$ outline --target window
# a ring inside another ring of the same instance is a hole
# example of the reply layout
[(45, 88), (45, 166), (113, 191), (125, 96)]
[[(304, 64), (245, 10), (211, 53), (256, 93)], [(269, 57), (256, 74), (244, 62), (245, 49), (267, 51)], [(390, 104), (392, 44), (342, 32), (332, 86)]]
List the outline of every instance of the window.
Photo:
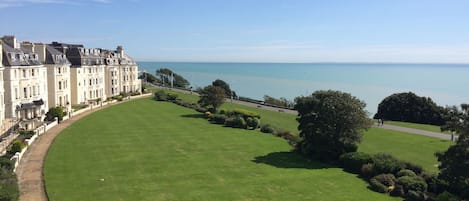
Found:
[(15, 98), (18, 99), (19, 98), (18, 95), (18, 88), (15, 88)]
[(33, 86), (33, 95), (36, 96), (36, 86)]
[(63, 101), (61, 96), (59, 96), (59, 105), (62, 106), (63, 105)]
[(89, 83), (90, 87), (92, 84), (92, 80), (90, 78)]
[(90, 74), (91, 72), (92, 74), (91, 68), (88, 69)]
[(24, 69), (22, 70), (23, 74), (23, 78), (26, 78), (26, 69)]
[(58, 74), (61, 74), (61, 68), (59, 66), (58, 68), (57, 71), (58, 69)]
[(62, 88), (62, 82), (60, 81), (58, 82), (59, 88), (60, 91)]
[(25, 88), (27, 87), (23, 88), (24, 96), (22, 97), (27, 98), (27, 88)]
[(31, 87), (29, 87), (29, 97), (33, 97), (32, 96), (31, 90), (32, 91)]
[(34, 76), (35, 75), (34, 72), (36, 70), (32, 69), (31, 70), (31, 76)]

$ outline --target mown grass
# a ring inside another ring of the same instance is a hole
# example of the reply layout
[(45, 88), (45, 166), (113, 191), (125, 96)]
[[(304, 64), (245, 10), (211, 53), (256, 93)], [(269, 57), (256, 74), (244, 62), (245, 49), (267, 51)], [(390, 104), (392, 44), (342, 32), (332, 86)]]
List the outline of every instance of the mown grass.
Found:
[[(359, 147), (359, 150), (369, 153), (377, 153), (382, 152), (389, 153), (400, 159), (415, 163), (422, 166), (426, 171), (437, 172), (438, 168), (436, 167), (438, 163), (434, 153), (438, 151), (444, 151), (450, 146), (451, 142), (429, 137), (377, 128), (371, 128), (364, 133), (363, 140)], [(239, 108), (255, 111), (260, 114), (262, 123), (268, 123), (292, 132), (298, 134), (296, 117), (295, 115), (265, 110), (227, 102), (222, 105), (222, 108), (230, 109)], [(399, 122), (385, 121), (385, 124), (389, 124), (425, 130), (431, 129), (435, 132), (436, 126)], [(198, 98), (197, 96), (189, 94), (185, 94), (172, 91), (173, 93), (177, 93), (179, 98), (185, 101), (192, 102), (197, 102)]]
[(288, 200), (358, 200), (400, 200), (389, 196), (373, 192), (367, 188), (366, 182), (338, 168), (315, 162), (309, 161), (290, 151), (290, 146), (282, 139), (255, 131), (228, 128), (210, 124), (197, 113), (192, 110), (170, 103), (153, 101), (149, 99), (143, 99), (120, 104), (94, 113), (78, 121), (63, 131), (53, 143), (45, 160), (44, 176), (47, 192), (51, 201), (58, 200), (113, 200)]

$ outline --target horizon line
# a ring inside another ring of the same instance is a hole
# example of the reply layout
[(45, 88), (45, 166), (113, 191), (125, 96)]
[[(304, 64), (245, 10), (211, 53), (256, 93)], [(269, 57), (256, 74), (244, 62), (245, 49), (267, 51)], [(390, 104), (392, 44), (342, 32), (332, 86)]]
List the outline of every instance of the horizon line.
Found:
[(307, 62), (287, 62), (265, 61), (175, 61), (153, 60), (135, 60), (138, 62), (157, 62), (166, 63), (164, 62), (171, 63), (262, 63), (283, 64), (405, 64), (436, 65), (434, 64), (443, 65), (469, 65), (469, 63), (444, 62), (376, 62), (356, 61), (352, 62), (342, 61), (338, 62), (330, 61)]

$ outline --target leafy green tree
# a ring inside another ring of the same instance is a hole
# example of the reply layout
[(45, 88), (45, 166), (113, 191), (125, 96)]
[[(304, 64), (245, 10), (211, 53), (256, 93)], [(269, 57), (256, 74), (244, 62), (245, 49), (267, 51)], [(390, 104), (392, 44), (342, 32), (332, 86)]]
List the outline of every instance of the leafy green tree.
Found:
[(199, 91), (200, 97), (199, 101), (198, 102), (201, 106), (206, 107), (210, 107), (212, 110), (212, 112), (215, 112), (219, 106), (220, 106), (224, 103), (225, 99), (225, 91), (223, 88), (211, 85), (209, 85)]
[(55, 107), (48, 109), (50, 110), (46, 113), (46, 117), (45, 120), (48, 121), (53, 121), (55, 117), (57, 117), (59, 122), (63, 120), (64, 114), (62, 107), (58, 106), (59, 107)]
[(178, 74), (174, 72), (169, 69), (165, 68), (161, 68), (156, 71), (156, 75), (160, 77), (160, 81), (161, 80), (167, 85), (171, 84), (170, 83), (170, 77), (172, 74), (174, 78), (173, 81), (173, 86), (182, 88), (186, 88), (191, 84), (185, 78)]
[(388, 120), (409, 122), (426, 124), (441, 125), (444, 123), (443, 116), (443, 108), (434, 103), (432, 99), (427, 97), (420, 97), (415, 94), (411, 92), (405, 93), (399, 93), (393, 94), (385, 98), (378, 106), (378, 112), (374, 116), (375, 120), (376, 119), (380, 118)]
[(220, 87), (224, 89), (225, 91), (226, 97), (232, 97), (230, 96), (237, 97), (236, 92), (235, 92), (230, 89), (230, 85), (224, 81), (219, 79), (216, 80), (212, 82), (212, 85), (215, 86)]
[(459, 134), (459, 137), (456, 144), (449, 147), (447, 151), (443, 153), (436, 153), (439, 162), (441, 163), (439, 167), (440, 171), (439, 178), (445, 181), (449, 184), (449, 191), (455, 194), (459, 195), (463, 198), (469, 198), (469, 104), (461, 104), (461, 110), (453, 106), (446, 122), (442, 127), (443, 131), (447, 130), (454, 131)]
[(162, 82), (159, 79), (153, 75), (149, 73), (143, 72), (139, 77), (139, 79), (141, 79), (149, 83), (155, 84), (160, 83)]
[(357, 150), (358, 144), (361, 140), (363, 131), (367, 129), (371, 124), (364, 109), (366, 104), (350, 94), (337, 91), (327, 90), (329, 91), (316, 91), (310, 96), (296, 98), (296, 103), (295, 108), (298, 112), (298, 116), (297, 120), (299, 123), (300, 136), (303, 140), (299, 145), (299, 149), (305, 154), (319, 160), (326, 161), (334, 161), (338, 160), (340, 155), (349, 152), (353, 152)]

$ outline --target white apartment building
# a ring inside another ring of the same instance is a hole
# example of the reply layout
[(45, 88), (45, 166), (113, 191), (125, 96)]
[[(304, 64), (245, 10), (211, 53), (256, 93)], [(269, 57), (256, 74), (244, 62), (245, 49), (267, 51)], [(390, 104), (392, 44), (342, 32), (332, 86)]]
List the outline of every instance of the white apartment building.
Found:
[(27, 129), (32, 129), (42, 124), (42, 121), (47, 110), (48, 101), (47, 90), (47, 69), (40, 63), (38, 54), (34, 53), (34, 44), (29, 42), (18, 43), (15, 37), (11, 36), (6, 36), (2, 38), (3, 42), (2, 46), (5, 57), (3, 62), (4, 66), (4, 74), (3, 79), (5, 91), (5, 118), (11, 118), (19, 122), (20, 127)]
[(138, 79), (138, 66), (136, 62), (130, 57), (124, 53), (124, 50), (122, 46), (118, 46), (117, 48), (116, 55), (119, 59), (119, 74), (120, 88), (121, 92), (126, 93), (141, 92), (141, 80)]
[(4, 93), (3, 74), (4, 69), (3, 64), (3, 55), (2, 40), (0, 40), (0, 126), (2, 131), (6, 128), (4, 127), (5, 115), (5, 110), (4, 97)]
[(70, 63), (64, 54), (53, 48), (45, 44), (39, 43), (35, 43), (35, 51), (39, 56), (40, 61), (42, 62), (47, 69), (48, 91), (48, 108), (60, 106), (64, 108), (64, 111), (68, 112), (71, 111), (71, 97), (70, 74)]
[(107, 50), (102, 50), (103, 57), (105, 60), (106, 67), (105, 68), (105, 92), (107, 97), (111, 97), (119, 95), (121, 91), (120, 92), (119, 71), (119, 59), (114, 52)]
[(85, 48), (81, 45), (66, 44), (53, 42), (50, 46), (63, 53), (71, 63), (70, 70), (71, 105), (80, 104), (95, 104), (100, 101), (105, 101), (107, 97), (105, 91), (105, 66), (104, 59), (101, 54), (101, 50), (96, 48)]

